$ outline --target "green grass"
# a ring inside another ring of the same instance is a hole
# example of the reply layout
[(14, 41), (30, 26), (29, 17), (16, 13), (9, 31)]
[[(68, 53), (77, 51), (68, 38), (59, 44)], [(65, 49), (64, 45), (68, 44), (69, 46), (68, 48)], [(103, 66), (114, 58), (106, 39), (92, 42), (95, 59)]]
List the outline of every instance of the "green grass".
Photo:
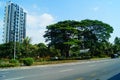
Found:
[(78, 62), (80, 60), (61, 60), (57, 61), (46, 61), (38, 62), (34, 62), (33, 66), (34, 65), (41, 65), (52, 64), (56, 64), (65, 63)]
[(106, 59), (110, 59), (110, 57), (102, 58), (98, 58), (94, 57), (96, 58), (92, 58), (89, 60), (99, 60)]
[[(81, 62), (85, 61), (83, 62), (87, 61), (91, 60), (89, 61), (96, 60), (101, 60), (109, 58), (108, 59), (110, 58), (108, 57), (106, 58), (93, 58), (85, 60), (60, 60), (52, 61), (44, 60), (40, 61), (42, 60), (38, 61), (40, 60), (35, 61), (32, 65), (42, 65), (55, 64), (68, 63), (77, 62)], [(19, 64), (13, 63), (16, 61), (12, 61), (12, 62), (9, 60), (0, 60), (0, 68), (13, 67), (19, 67), (20, 65), (21, 64), (23, 63), (21, 61)], [(19, 59), (19, 61), (20, 61), (20, 60)]]

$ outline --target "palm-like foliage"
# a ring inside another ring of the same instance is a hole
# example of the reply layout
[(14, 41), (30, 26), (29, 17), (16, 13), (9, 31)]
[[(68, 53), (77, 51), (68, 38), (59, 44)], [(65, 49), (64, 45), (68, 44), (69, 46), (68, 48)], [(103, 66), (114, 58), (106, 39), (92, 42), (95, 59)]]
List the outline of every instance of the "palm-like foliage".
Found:
[(29, 49), (30, 46), (31, 38), (27, 37), (23, 40), (23, 46), (24, 52), (23, 52), (25, 56), (28, 56), (30, 52), (30, 47)]

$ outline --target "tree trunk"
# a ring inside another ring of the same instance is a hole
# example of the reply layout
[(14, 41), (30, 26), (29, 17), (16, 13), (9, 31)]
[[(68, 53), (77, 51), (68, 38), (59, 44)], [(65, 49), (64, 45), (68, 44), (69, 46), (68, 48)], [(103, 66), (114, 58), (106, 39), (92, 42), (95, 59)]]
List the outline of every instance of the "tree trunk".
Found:
[(65, 57), (68, 58), (70, 54), (69, 55), (70, 46), (68, 44), (66, 47), (65, 53)]

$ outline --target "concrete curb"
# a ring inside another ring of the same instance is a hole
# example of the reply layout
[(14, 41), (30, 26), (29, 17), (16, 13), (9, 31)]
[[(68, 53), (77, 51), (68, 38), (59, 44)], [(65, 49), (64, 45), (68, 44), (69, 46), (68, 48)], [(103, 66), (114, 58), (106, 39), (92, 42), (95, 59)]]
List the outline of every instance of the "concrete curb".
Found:
[(0, 71), (4, 71), (13, 70), (18, 70), (22, 69), (20, 70), (25, 69), (30, 69), (34, 68), (47, 67), (54, 67), (67, 65), (71, 65), (84, 64), (91, 63), (100, 62), (104, 62), (114, 60), (112, 59), (108, 59), (104, 58), (106, 59), (96, 60), (83, 60), (85, 61), (80, 60), (79, 62), (73, 62), (67, 63), (53, 64), (42, 65), (30, 66), (17, 67), (7, 68), (1, 68)]

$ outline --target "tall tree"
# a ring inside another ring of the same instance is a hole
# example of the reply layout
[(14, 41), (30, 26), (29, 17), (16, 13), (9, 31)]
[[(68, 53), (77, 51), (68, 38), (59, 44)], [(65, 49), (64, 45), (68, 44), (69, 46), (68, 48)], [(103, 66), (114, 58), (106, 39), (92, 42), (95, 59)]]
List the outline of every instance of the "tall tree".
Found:
[(23, 40), (23, 53), (24, 57), (25, 57), (29, 56), (30, 50), (30, 46), (31, 38), (27, 37)]
[[(55, 48), (60, 50), (62, 55), (68, 57), (69, 55), (70, 49), (74, 47), (75, 46), (77, 46), (76, 50), (77, 49), (84, 48), (90, 48), (91, 53), (99, 52), (101, 53), (103, 52), (100, 52), (100, 49), (104, 49), (101, 47), (104, 47), (103, 44), (104, 46), (103, 42), (108, 42), (109, 38), (110, 38), (110, 34), (113, 32), (113, 28), (108, 24), (102, 22), (102, 21), (95, 20), (91, 20), (85, 19), (87, 20), (82, 20), (81, 22), (77, 21), (72, 21), (68, 20), (66, 21), (62, 21), (52, 25), (47, 26), (47, 30), (44, 36), (46, 40), (47, 41), (49, 42), (49, 46), (53, 46), (53, 44)], [(98, 46), (98, 44), (101, 45), (103, 46)], [(79, 44), (79, 48), (78, 47)]]
[(101, 21), (96, 20), (92, 20), (86, 19), (87, 20), (83, 20), (79, 23), (82, 24), (78, 27), (78, 31), (79, 30), (83, 32), (79, 33), (79, 37), (80, 39), (82, 35), (83, 37), (83, 43), (85, 48), (90, 48), (91, 52), (97, 54), (95, 53), (99, 51), (95, 48), (101, 49), (103, 48), (99, 48), (101, 47), (97, 45), (100, 44), (100, 45), (104, 43), (101, 42), (108, 42), (109, 38), (110, 38), (110, 34), (113, 32), (113, 28), (108, 24), (104, 23)]
[(36, 54), (40, 57), (45, 57), (51, 54), (48, 54), (48, 49), (47, 47), (44, 43), (40, 43), (36, 46), (38, 46), (38, 54)]
[(71, 46), (77, 44), (79, 41), (75, 38), (77, 38), (78, 30), (76, 28), (79, 24), (80, 23), (76, 21), (72, 21), (68, 20), (66, 21), (62, 21), (52, 25), (48, 26), (47, 25), (47, 30), (44, 36), (46, 39), (46, 41), (49, 41), (49, 46), (50, 46), (54, 45), (56, 49), (60, 49), (62, 55), (68, 57), (69, 55), (69, 51)]
[[(84, 36), (86, 39), (89, 38), (96, 40), (98, 42), (108, 41), (108, 39), (112, 36), (110, 35), (113, 31), (113, 28), (108, 24), (104, 23), (101, 21), (96, 20), (92, 20), (86, 19), (87, 20), (82, 20), (81, 22), (81, 26), (78, 27), (82, 27), (84, 29), (84, 33), (82, 34), (86, 33), (86, 35)], [(88, 35), (90, 36), (87, 36)]]

